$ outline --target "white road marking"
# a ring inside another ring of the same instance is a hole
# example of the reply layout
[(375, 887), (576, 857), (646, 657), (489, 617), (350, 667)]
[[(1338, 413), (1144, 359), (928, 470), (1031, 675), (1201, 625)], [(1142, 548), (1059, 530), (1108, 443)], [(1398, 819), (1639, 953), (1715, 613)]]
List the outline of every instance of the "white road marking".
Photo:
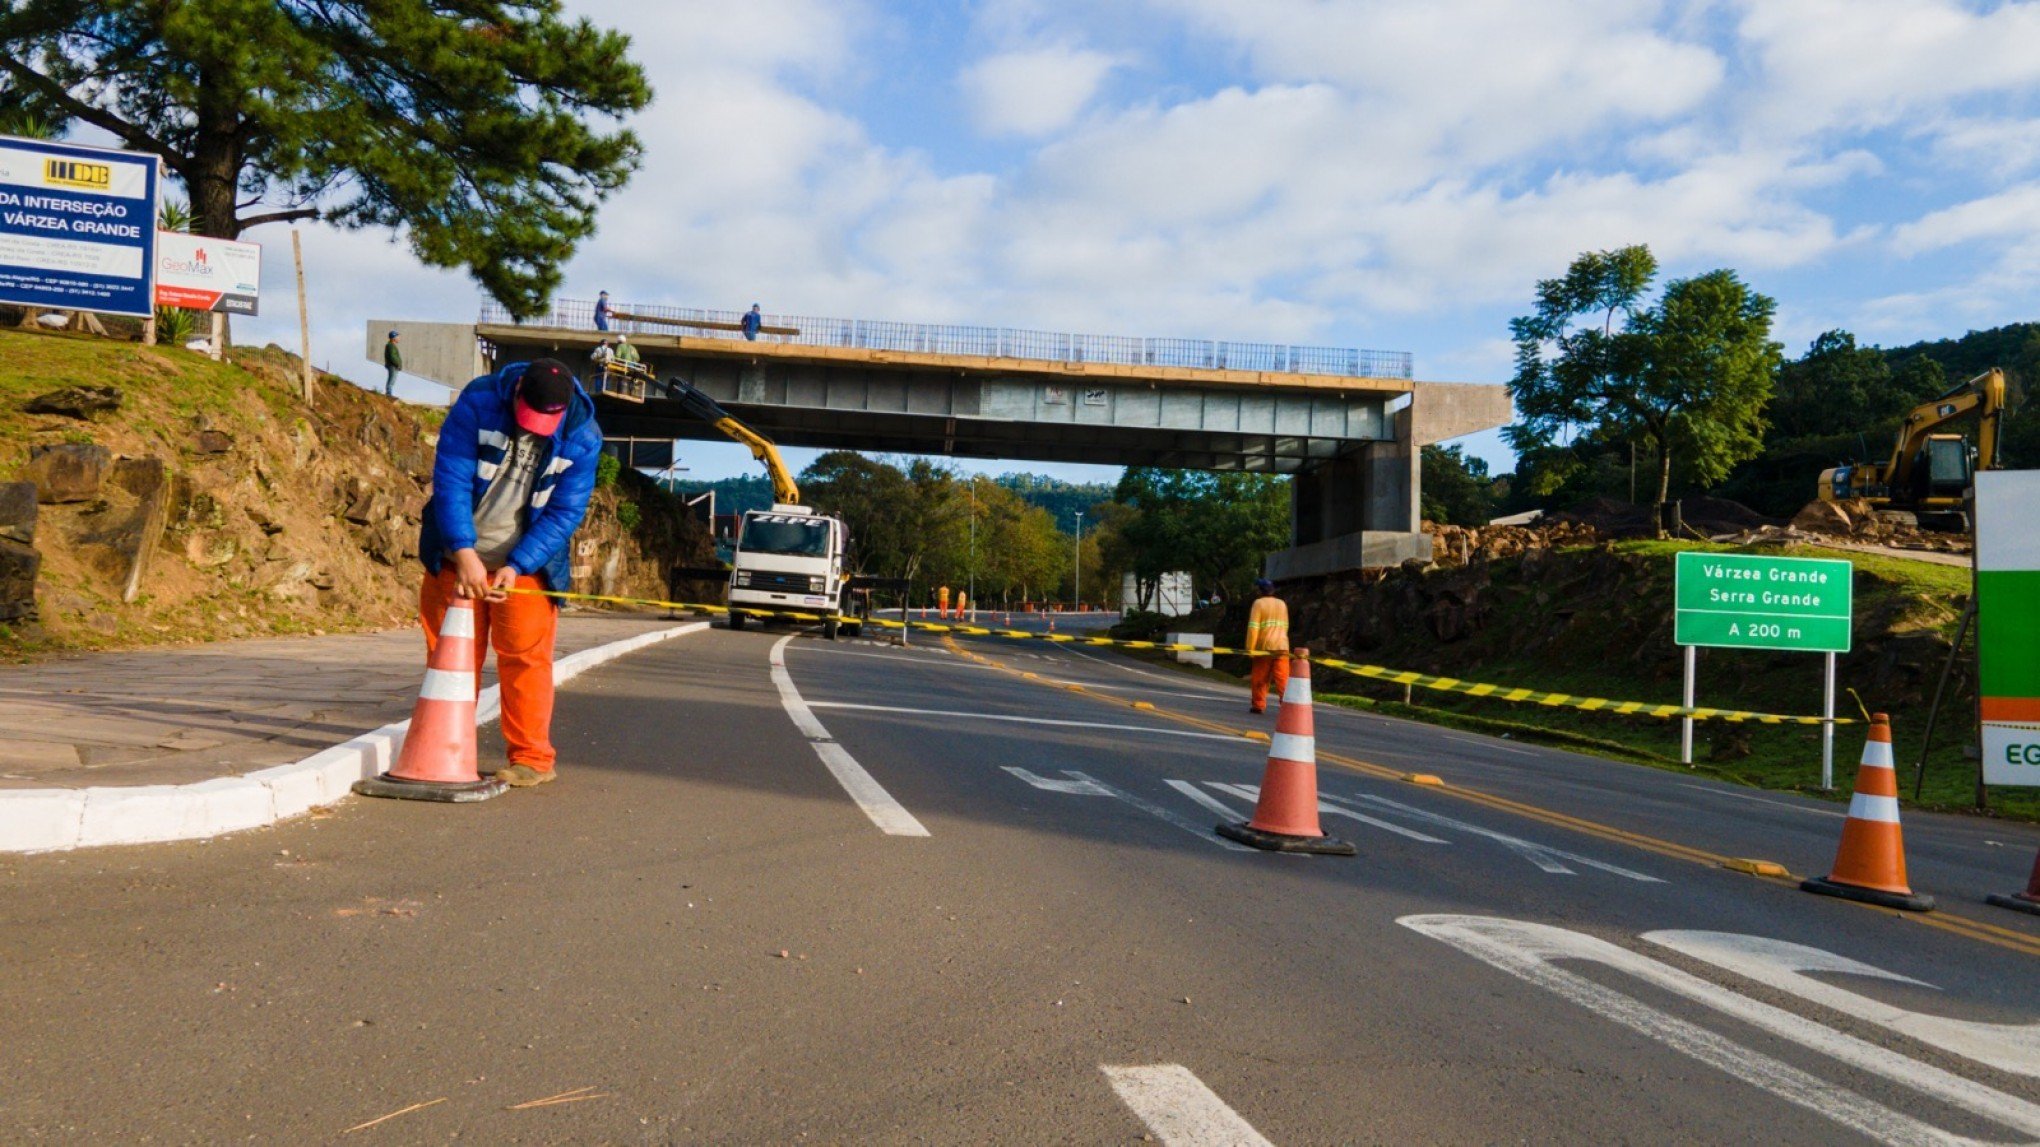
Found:
[(1163, 806), (1100, 781), (1084, 773), (1063, 769), (1063, 775), (1073, 781), (1060, 781), (1038, 776), (1025, 769), (1008, 766), (1004, 770), (1038, 789), (1074, 795), (1105, 796), (1118, 799), (1186, 831), (1206, 842), (1231, 851), (1253, 851), (1248, 847), (1217, 836), (1210, 828), (1199, 825)]
[[(1230, 822), (1244, 820), (1248, 818), (1200, 790), (1193, 782), (1172, 779), (1165, 782), (1171, 787), (1195, 802)], [(1213, 787), (1224, 789), (1229, 786), (1214, 785)]]
[(1446, 734), (1440, 734), (1443, 739), (1484, 749), (1496, 749), (1521, 755), (1536, 755), (1534, 751), (1498, 743), (1493, 738), (1476, 738)]
[[(1067, 647), (1058, 647), (1064, 652), (1135, 675), (1184, 684), (1193, 684), (1195, 681), (1179, 681), (1177, 675), (1160, 673), (1135, 667), (1079, 649)], [(1234, 692), (1244, 692), (1244, 681), (1239, 691), (1216, 685), (1199, 687), (1200, 692), (1222, 697)]]
[[(1322, 798), (1319, 804), (1321, 814), (1343, 816), (1420, 842), (1438, 844), (1449, 844), (1445, 840), (1411, 829), (1340, 807)], [(1258, 802), (1259, 786), (1208, 782), (1214, 788)]]
[(1167, 1147), (1273, 1147), (1253, 1127), (1186, 1068), (1175, 1064), (1142, 1066), (1100, 1066), (1120, 1098)]
[[(875, 653), (846, 650), (820, 645), (803, 644), (800, 648), (803, 654), (821, 653), (832, 656), (855, 657), (884, 660), (907, 665), (937, 665), (923, 657), (914, 655)], [(967, 662), (952, 662), (948, 664), (950, 668), (961, 667), (984, 671), (996, 671), (989, 667)]]
[(1796, 1044), (2031, 1137), (2040, 1134), (2040, 1107), (1735, 992), (1595, 937), (1545, 925), (1488, 917), (1452, 915), (1419, 915), (1400, 918), (1397, 923), (1452, 946), (1518, 978), (1541, 987), (1754, 1086), (1882, 1142), (1896, 1144), (1948, 1144), (1973, 1142), (1918, 1120), (1554, 964), (1559, 960), (1581, 960), (1602, 964)]
[(1752, 794), (1700, 785), (1681, 783), (1681, 787), (1717, 796), (1735, 798), (1820, 816), (1841, 819), (1847, 814), (1825, 808), (1811, 807), (1763, 797)]
[(1326, 797), (1322, 799), (1336, 803), (1364, 802), (1379, 807), (1392, 809), (1402, 815), (1461, 830), (1496, 841), (1549, 873), (1569, 875), (1575, 874), (1561, 861), (1570, 861), (1639, 882), (1662, 883), (1660, 878), (1568, 851), (1533, 842), (1381, 797), (1363, 794), (1350, 798)]
[(1895, 1007), (1801, 974), (1806, 972), (1859, 975), (1934, 989), (1932, 985), (1817, 948), (1762, 937), (1707, 931), (1668, 930), (1643, 934), (1644, 939), (1850, 1016), (1879, 1025), (1948, 1052), (2014, 1074), (2040, 1078), (2040, 1024), (1995, 1024), (1946, 1018)]
[(1239, 736), (1101, 722), (1054, 719), (960, 711), (949, 711), (844, 702), (818, 702), (810, 703), (812, 708), (932, 716), (968, 720), (1021, 723), (1052, 726), (1099, 729), (1236, 742), (1250, 740)]
[(850, 797), (880, 829), (888, 835), (928, 837), (929, 831), (878, 783), (833, 737), (814, 715), (797, 690), (785, 666), (784, 649), (794, 636), (788, 634), (772, 646), (770, 653), (771, 678), (778, 690), (782, 705), (798, 729), (807, 737), (818, 756)]
[(1038, 789), (1071, 795), (1110, 796), (1110, 792), (1088, 781), (1060, 780), (1040, 776), (1020, 767), (1004, 766), (1004, 770)]

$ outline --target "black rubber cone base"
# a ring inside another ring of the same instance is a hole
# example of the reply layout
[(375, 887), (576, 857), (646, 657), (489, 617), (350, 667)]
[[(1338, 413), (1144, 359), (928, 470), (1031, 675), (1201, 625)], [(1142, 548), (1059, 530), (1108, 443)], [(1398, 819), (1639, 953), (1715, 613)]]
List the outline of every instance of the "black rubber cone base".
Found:
[(1824, 877), (1806, 879), (1799, 887), (1806, 891), (1899, 910), (1926, 912), (1935, 910), (1935, 901), (1932, 896), (1919, 894), (1900, 894), (1837, 882)]
[(386, 773), (377, 777), (357, 781), (350, 787), (354, 793), (366, 796), (451, 803), (469, 803), (487, 800), (500, 795), (508, 790), (508, 783), (491, 777), (472, 782), (436, 782), (405, 780)]
[(1272, 833), (1256, 829), (1246, 822), (1219, 823), (1215, 830), (1219, 835), (1261, 850), (1335, 856), (1357, 856), (1357, 848), (1351, 843), (1327, 836), (1311, 837)]
[(2003, 895), (1994, 894), (1986, 896), (1986, 902), (1992, 905), (2040, 916), (2040, 899), (2035, 899), (2023, 894)]

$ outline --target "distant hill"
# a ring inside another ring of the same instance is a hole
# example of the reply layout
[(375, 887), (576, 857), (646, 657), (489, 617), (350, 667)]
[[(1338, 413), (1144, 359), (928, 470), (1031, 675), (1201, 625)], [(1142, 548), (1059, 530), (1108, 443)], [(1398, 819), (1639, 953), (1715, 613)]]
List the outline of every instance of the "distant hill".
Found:
[(1055, 520), (1058, 528), (1069, 534), (1075, 534), (1078, 510), (1090, 515), (1094, 505), (1112, 500), (1115, 486), (1102, 483), (1074, 484), (1050, 477), (1024, 473), (1009, 473), (996, 478), (996, 483), (1030, 504), (1047, 510)]
[(691, 496), (712, 489), (715, 493), (715, 513), (729, 514), (768, 509), (773, 502), (771, 484), (765, 476), (752, 475), (714, 480), (664, 479), (659, 483), (671, 492), (684, 496)]

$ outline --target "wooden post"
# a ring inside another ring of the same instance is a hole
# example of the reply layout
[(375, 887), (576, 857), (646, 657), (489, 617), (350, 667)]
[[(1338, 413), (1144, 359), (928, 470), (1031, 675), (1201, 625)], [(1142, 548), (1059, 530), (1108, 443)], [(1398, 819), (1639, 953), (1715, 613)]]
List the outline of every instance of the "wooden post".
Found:
[(157, 346), (157, 323), (153, 314), (142, 322), (142, 346)]
[(308, 407), (313, 401), (313, 370), (309, 360), (310, 350), (308, 315), (300, 234), (297, 229), (293, 227), (292, 236), (301, 336), (302, 396)]
[(225, 313), (215, 311), (210, 314), (211, 321), (209, 343), (209, 354), (214, 361), (223, 361), (225, 330)]

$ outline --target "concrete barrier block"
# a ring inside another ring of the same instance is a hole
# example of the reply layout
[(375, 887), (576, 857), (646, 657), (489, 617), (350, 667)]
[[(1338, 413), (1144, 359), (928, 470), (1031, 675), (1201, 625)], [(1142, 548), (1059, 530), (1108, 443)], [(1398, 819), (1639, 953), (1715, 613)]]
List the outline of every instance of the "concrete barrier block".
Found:
[(27, 852), (71, 849), (78, 845), (85, 800), (84, 790), (21, 790), (0, 792), (0, 852)]
[[(1181, 644), (1199, 646), (1209, 649), (1215, 645), (1214, 635), (1201, 633), (1169, 633), (1164, 636), (1168, 644)], [(1192, 664), (1205, 668), (1213, 668), (1213, 655), (1208, 652), (1176, 651), (1171, 656), (1180, 663)]]
[(131, 787), (96, 787), (85, 790), (85, 805), (79, 833), (79, 846), (134, 844), (205, 836), (203, 800), (189, 790), (196, 786), (156, 785)]
[(196, 801), (198, 814), (202, 820), (201, 834), (208, 836), (268, 825), (276, 819), (273, 795), (266, 785), (252, 777), (244, 775), (220, 778), (183, 786), (184, 791)]

